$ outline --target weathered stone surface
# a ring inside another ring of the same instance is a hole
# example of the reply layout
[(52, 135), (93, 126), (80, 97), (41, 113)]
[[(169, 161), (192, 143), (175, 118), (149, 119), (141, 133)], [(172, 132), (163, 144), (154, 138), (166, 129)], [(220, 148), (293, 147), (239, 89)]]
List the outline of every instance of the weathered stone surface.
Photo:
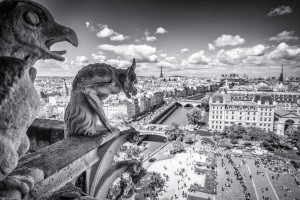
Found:
[[(63, 187), (66, 183), (71, 181), (93, 165), (99, 160), (99, 151), (103, 152), (107, 151), (107, 148), (116, 140), (120, 137), (125, 137), (127, 141), (135, 138), (138, 133), (133, 129), (122, 131), (119, 135), (110, 133), (105, 128), (102, 133), (92, 137), (73, 136), (45, 148), (41, 149), (34, 153), (25, 156), (20, 160), (19, 165), (12, 175), (18, 175), (24, 168), (33, 170), (43, 173), (43, 178), (37, 177), (34, 180), (35, 184), (34, 188), (30, 191), (29, 196), (31, 198), (36, 197), (53, 192)], [(26, 173), (21, 173), (26, 176)]]
[[(105, 172), (104, 176), (101, 178), (100, 183), (101, 186), (95, 196), (98, 199), (107, 199), (106, 197), (108, 193), (109, 189), (115, 179), (119, 177), (124, 173), (129, 171), (130, 175), (134, 176), (138, 175), (139, 172), (140, 174), (141, 166), (141, 161), (135, 160), (131, 160), (129, 161), (121, 161), (117, 163), (113, 164), (109, 170)], [(127, 192), (132, 189), (130, 188), (121, 188), (122, 192), (121, 193), (122, 196), (125, 191)]]
[(36, 200), (57, 200), (66, 199), (70, 200), (74, 199), (79, 200), (97, 200), (94, 198), (90, 198), (92, 197), (86, 196), (88, 195), (80, 190), (80, 189), (69, 183), (70, 184), (67, 184), (62, 188), (59, 190), (47, 195), (45, 195), (41, 197), (36, 198)]
[(102, 183), (100, 181), (105, 173), (109, 170), (110, 170), (112, 165), (113, 165), (114, 161), (113, 159), (119, 149), (123, 144), (127, 142), (127, 141), (132, 143), (137, 142), (139, 138), (138, 133), (131, 137), (127, 137), (121, 136), (116, 139), (110, 143), (107, 143), (99, 148), (97, 152), (97, 153), (99, 157), (99, 161), (92, 166), (88, 171), (87, 169), (86, 184), (87, 188), (86, 192), (91, 196), (95, 196), (97, 191), (99, 191), (99, 187), (100, 188)]
[(18, 159), (23, 156), (29, 147), (29, 142), (26, 131), (38, 113), (40, 103), (39, 98), (33, 84), (36, 74), (36, 69), (31, 66), (39, 59), (49, 59), (64, 60), (61, 54), (66, 52), (54, 52), (50, 51), (50, 46), (56, 42), (67, 41), (77, 46), (78, 42), (77, 37), (73, 30), (55, 23), (49, 11), (40, 5), (34, 2), (22, 0), (7, 0), (0, 2), (0, 101), (0, 181), (2, 181), (0, 185), (1, 196), (6, 195), (11, 198), (20, 198), (16, 192), (16, 196), (12, 196), (10, 192), (5, 192), (5, 190), (10, 191), (14, 194), (15, 189), (25, 195), (33, 185), (32, 181), (32, 177), (15, 176), (7, 177), (18, 164)]
[(66, 132), (70, 135), (78, 135), (91, 136), (97, 134), (96, 129), (96, 122), (98, 117), (103, 126), (112, 132), (118, 132), (118, 129), (110, 125), (110, 124), (106, 117), (102, 107), (102, 100), (106, 98), (111, 94), (116, 94), (123, 91), (129, 99), (131, 95), (136, 95), (137, 90), (134, 86), (137, 80), (136, 75), (134, 71), (136, 66), (135, 60), (133, 60), (132, 66), (125, 70), (121, 69), (117, 69), (107, 64), (93, 64), (83, 67), (76, 76), (73, 82), (70, 102), (66, 109), (65, 116)]
[(36, 118), (30, 126), (28, 130), (27, 131), (27, 135), (29, 139), (30, 143), (30, 151), (33, 152), (46, 147), (64, 139), (67, 137), (64, 132), (64, 125), (63, 121), (55, 120), (44, 119)]

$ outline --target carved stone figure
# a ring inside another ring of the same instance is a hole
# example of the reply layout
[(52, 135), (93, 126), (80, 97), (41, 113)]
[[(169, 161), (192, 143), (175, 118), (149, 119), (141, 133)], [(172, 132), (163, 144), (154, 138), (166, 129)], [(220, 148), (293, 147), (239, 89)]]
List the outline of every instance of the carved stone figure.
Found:
[[(28, 128), (38, 113), (40, 104), (38, 95), (33, 84), (36, 74), (36, 69), (32, 67), (35, 62), (40, 59), (53, 59), (61, 61), (65, 59), (61, 56), (66, 51), (51, 51), (50, 48), (52, 44), (62, 41), (68, 41), (77, 47), (78, 41), (75, 32), (71, 29), (63, 26), (56, 23), (48, 10), (37, 3), (26, 0), (5, 0), (0, 3), (0, 102), (0, 196), (9, 195), (10, 191), (19, 190), (24, 196), (32, 188), (33, 182), (30, 177), (14, 176), (8, 176), (17, 166), (19, 158), (25, 154), (29, 148), (29, 141), (26, 132)], [(11, 198), (17, 198), (19, 197), (8, 196)]]
[(106, 118), (102, 105), (102, 100), (106, 99), (111, 94), (116, 94), (123, 91), (129, 99), (132, 95), (136, 95), (137, 91), (134, 85), (137, 81), (135, 72), (136, 63), (134, 58), (132, 65), (127, 69), (118, 69), (106, 64), (93, 64), (83, 67), (76, 76), (73, 82), (70, 102), (66, 109), (65, 118), (66, 132), (70, 135), (81, 135), (88, 136), (97, 134), (96, 127), (97, 117), (98, 117), (103, 126), (112, 132), (119, 130), (112, 126)]

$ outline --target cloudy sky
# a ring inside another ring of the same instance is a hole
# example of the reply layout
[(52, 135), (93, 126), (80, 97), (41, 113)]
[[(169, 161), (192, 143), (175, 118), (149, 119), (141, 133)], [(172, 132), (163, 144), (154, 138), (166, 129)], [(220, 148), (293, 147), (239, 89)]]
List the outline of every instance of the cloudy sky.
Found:
[(223, 73), (246, 73), (251, 76), (278, 76), (282, 64), (284, 64), (285, 76), (300, 75), (300, 1), (296, 0), (280, 1), (269, 0), (259, 1), (232, 1), (228, 0), (224, 1), (209, 0), (205, 1), (180, 1), (154, 0), (149, 1), (129, 0), (36, 0), (50, 10), (57, 22), (73, 28), (79, 37), (79, 46), (76, 48), (66, 43), (55, 44), (52, 49), (67, 49), (66, 60), (61, 63), (49, 60), (37, 62), (38, 76), (74, 76), (80, 68), (88, 64), (98, 62), (106, 62), (116, 67), (125, 68), (129, 66), (133, 57), (138, 60), (137, 74), (141, 76), (159, 75), (160, 65), (164, 70), (164, 75), (180, 75), (204, 77), (219, 75)]

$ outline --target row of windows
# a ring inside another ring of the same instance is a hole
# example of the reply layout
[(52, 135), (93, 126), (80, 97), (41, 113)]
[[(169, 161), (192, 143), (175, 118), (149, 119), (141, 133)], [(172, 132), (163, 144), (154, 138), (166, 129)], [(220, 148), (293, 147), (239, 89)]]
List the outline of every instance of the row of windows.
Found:
[(271, 121), (271, 118), (268, 119), (270, 120), (267, 120), (267, 118), (262, 119), (264, 118), (260, 118), (260, 121), (267, 121)]
[(243, 108), (242, 106), (238, 107), (240, 106), (237, 107), (233, 106), (234, 107), (230, 107), (226, 106), (225, 109), (230, 110), (238, 110), (236, 109), (243, 110), (241, 109), (245, 110), (256, 110), (256, 108), (254, 107), (244, 107), (244, 109)]
[[(233, 110), (236, 109), (242, 110), (242, 107), (227, 107), (226, 105), (225, 109)], [(260, 111), (272, 111), (273, 108), (260, 108)], [(254, 107), (244, 107), (244, 110), (252, 110), (256, 111), (256, 108)]]
[[(219, 111), (216, 111), (216, 114), (219, 114)], [(215, 111), (211, 112), (214, 114), (215, 114)], [(222, 111), (220, 111), (220, 114), (222, 114)]]
[(212, 109), (222, 109), (222, 106), (212, 106)]
[(270, 124), (260, 124), (260, 126), (266, 126), (270, 127), (272, 125)]
[[(222, 126), (220, 125), (212, 125), (212, 129), (222, 129)], [(262, 129), (266, 131), (271, 131), (271, 128), (267, 128), (263, 127)], [(248, 125), (250, 125), (249, 123)]]
[(272, 116), (272, 113), (269, 113), (270, 114), (268, 115), (268, 113), (262, 113), (261, 112), (261, 116), (265, 116), (264, 115), (266, 116)]
[(272, 111), (272, 108), (262, 108), (259, 110), (264, 111), (264, 110), (267, 111)]
[[(254, 117), (252, 119), (254, 122), (256, 118)], [(248, 122), (250, 119), (250, 117), (247, 117)], [(234, 117), (234, 116), (232, 116), (231, 118), (233, 121)], [(242, 120), (242, 117), (239, 117), (239, 120)], [(228, 115), (227, 117), (226, 115), (226, 119), (229, 119)]]
[[(296, 99), (300, 98), (300, 95), (294, 95), (280, 94), (282, 95), (275, 94), (274, 97), (276, 98), (280, 97), (281, 98), (296, 98)], [(255, 96), (254, 95), (254, 94), (238, 93), (230, 93), (229, 91), (229, 95), (230, 94), (234, 97), (232, 98), (236, 98), (240, 96), (251, 97)]]
[[(272, 113), (261, 113), (261, 116), (272, 116)], [(249, 112), (246, 114), (250, 115), (253, 113)], [(227, 111), (226, 112), (227, 115), (231, 113)], [(244, 113), (240, 112), (239, 114), (241, 115)], [(231, 114), (234, 114), (234, 111), (232, 111)], [(220, 111), (220, 114), (222, 114), (222, 111)], [(215, 114), (214, 110), (212, 113)], [(218, 111), (215, 113), (218, 114)], [(253, 114), (254, 115), (255, 115), (254, 111)], [(214, 119), (214, 114), (213, 117)]]
[(220, 123), (219, 124), (223, 123), (220, 121), (212, 121), (212, 124), (216, 123), (216, 124)]
[(220, 128), (218, 129), (222, 129), (222, 126), (219, 126), (215, 125), (217, 126), (212, 125), (212, 129), (215, 129), (213, 128), (217, 129)]
[[(219, 116), (217, 114), (215, 118), (214, 114), (212, 117), (214, 119), (218, 119)], [(220, 116), (220, 119), (222, 119), (222, 116)]]

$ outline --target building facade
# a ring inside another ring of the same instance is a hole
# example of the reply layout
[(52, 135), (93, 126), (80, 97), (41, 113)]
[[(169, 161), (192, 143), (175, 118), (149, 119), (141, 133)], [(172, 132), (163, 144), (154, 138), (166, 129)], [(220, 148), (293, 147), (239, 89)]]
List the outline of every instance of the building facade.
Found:
[(254, 96), (253, 101), (232, 101), (232, 98), (230, 94), (215, 94), (210, 98), (209, 105), (210, 106), (209, 113), (209, 128), (213, 130), (221, 131), (233, 124), (247, 126), (253, 125), (261, 128), (267, 131), (273, 131), (274, 127), (274, 111), (276, 107), (275, 103), (273, 101), (271, 96), (267, 94), (258, 94)]
[(120, 116), (120, 117), (124, 116), (128, 116), (127, 109), (127, 104), (125, 103), (112, 103), (108, 104), (103, 104), (103, 108), (104, 112), (108, 119), (116, 118), (116, 117)]
[(274, 132), (280, 135), (284, 135), (286, 130), (291, 126), (293, 127), (297, 127), (299, 126), (300, 116), (292, 112), (281, 109), (276, 109), (275, 112), (274, 130)]

